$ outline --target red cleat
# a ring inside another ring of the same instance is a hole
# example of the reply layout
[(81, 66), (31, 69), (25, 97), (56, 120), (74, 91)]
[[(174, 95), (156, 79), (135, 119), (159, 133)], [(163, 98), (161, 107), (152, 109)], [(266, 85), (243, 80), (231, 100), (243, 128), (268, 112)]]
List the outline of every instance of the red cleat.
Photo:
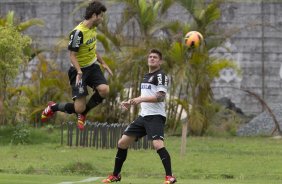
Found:
[(101, 181), (104, 183), (109, 183), (121, 181), (121, 175), (116, 176), (112, 175), (109, 175), (111, 176), (107, 176), (109, 177)]
[(77, 114), (77, 118), (78, 118), (77, 122), (77, 126), (82, 132), (84, 129), (86, 118), (86, 116), (81, 114)]
[(41, 115), (41, 121), (44, 122), (45, 122), (52, 117), (54, 117), (52, 116), (56, 113), (52, 111), (51, 106), (55, 105), (56, 103), (52, 101), (51, 101), (47, 103), (49, 104), (48, 105), (44, 110)]
[(176, 179), (174, 176), (166, 176), (165, 179), (164, 184), (171, 184), (176, 183), (177, 180)]

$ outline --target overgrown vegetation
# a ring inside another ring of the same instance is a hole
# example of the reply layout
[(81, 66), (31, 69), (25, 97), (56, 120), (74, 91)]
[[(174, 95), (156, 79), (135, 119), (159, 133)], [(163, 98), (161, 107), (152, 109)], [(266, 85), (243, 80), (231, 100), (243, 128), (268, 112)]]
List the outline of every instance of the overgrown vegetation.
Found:
[[(138, 106), (129, 113), (122, 113), (118, 102), (139, 95), (139, 81), (147, 70), (146, 61), (146, 55), (149, 48), (159, 48), (165, 54), (163, 69), (169, 74), (171, 87), (167, 99), (167, 111), (168, 115), (167, 130), (169, 134), (176, 134), (179, 129), (188, 130), (191, 135), (203, 135), (207, 130), (216, 112), (216, 108), (213, 103), (210, 85), (214, 78), (218, 77), (220, 70), (228, 67), (237, 68), (232, 62), (224, 59), (211, 58), (209, 52), (223, 43), (224, 37), (218, 29), (218, 36), (215, 32), (215, 23), (220, 17), (220, 1), (214, 0), (207, 4), (203, 1), (192, 0), (188, 2), (181, 0), (148, 1), (144, 0), (135, 1), (129, 0), (123, 1), (115, 0), (114, 3), (124, 3), (124, 12), (121, 19), (116, 25), (116, 29), (109, 29), (107, 20), (99, 29), (100, 32), (97, 39), (101, 42), (105, 49), (104, 59), (113, 71), (115, 75), (109, 79), (110, 95), (100, 107), (93, 110), (88, 116), (88, 120), (113, 123), (122, 122), (131, 122), (138, 112)], [(49, 100), (60, 101), (69, 101), (70, 94), (66, 74), (61, 72), (51, 59), (45, 59), (44, 55), (36, 54), (36, 68), (31, 72), (32, 76), (29, 80), (29, 84), (23, 84), (19, 86), (11, 86), (9, 93), (9, 98), (4, 97), (5, 107), (5, 119), (2, 123), (15, 125), (20, 122), (27, 122), (36, 126), (39, 121), (41, 112)], [(182, 43), (184, 35), (191, 30), (196, 30), (202, 33), (207, 42), (204, 49), (200, 52), (188, 51)], [(188, 22), (179, 20), (165, 21), (169, 8), (176, 3), (183, 7), (192, 20)], [(26, 23), (14, 25), (19, 35), (23, 27), (27, 28), (33, 25), (41, 25), (40, 20), (33, 20)], [(53, 52), (60, 51), (62, 47), (66, 48), (67, 43), (64, 38)], [(50, 122), (54, 124), (70, 117), (58, 116), (59, 120)], [(31, 56), (31, 52), (19, 56), (23, 62), (26, 56)], [(7, 19), (14, 20), (13, 16), (9, 15)], [(84, 2), (79, 9), (85, 5)], [(184, 137), (188, 133), (183, 133)], [(188, 127), (187, 120), (190, 122)], [(7, 108), (12, 106), (15, 108)]]
[[(2, 18), (0, 16), (0, 34), (1, 32), (0, 41), (0, 101), (1, 101), (0, 105), (1, 107), (3, 102), (3, 108), (1, 108), (0, 115), (0, 124), (12, 124), (16, 125), (19, 121), (17, 119), (22, 109), (24, 109), (26, 105), (20, 106), (19, 101), (20, 95), (16, 87), (21, 84), (25, 81), (26, 67), (31, 58), (33, 58), (37, 51), (32, 46), (32, 41), (30, 37), (21, 33), (23, 31), (34, 25), (40, 26), (44, 23), (38, 19), (32, 19), (22, 22), (17, 21), (13, 11), (7, 13), (6, 17)], [(16, 76), (18, 76), (17, 80), (15, 81)]]
[[(117, 97), (121, 100), (139, 95), (139, 81), (147, 70), (146, 63), (146, 55), (149, 48), (158, 48), (162, 50), (165, 56), (165, 60), (163, 68), (170, 76), (170, 89), (167, 101), (167, 114), (168, 112), (167, 129), (170, 134), (175, 134), (179, 128), (183, 121), (188, 121), (182, 118), (189, 113), (189, 125), (182, 129), (188, 128), (190, 133), (194, 135), (203, 135), (206, 131), (211, 122), (209, 121), (215, 114), (215, 108), (213, 104), (213, 98), (210, 86), (214, 79), (219, 76), (219, 72), (225, 68), (232, 68), (238, 70), (233, 62), (226, 59), (220, 59), (209, 56), (209, 51), (223, 44), (224, 36), (215, 33), (214, 23), (220, 18), (220, 1), (211, 1), (208, 5), (202, 1), (172, 1), (168, 0), (160, 1), (119, 1), (114, 2), (125, 4), (125, 9), (121, 21), (117, 23), (116, 29), (112, 32), (108, 30), (107, 23), (100, 28), (101, 33), (105, 33), (106, 37), (115, 47), (118, 53), (114, 55), (116, 64), (115, 71), (115, 77), (110, 80), (112, 92), (103, 109), (102, 114), (107, 114), (104, 120), (109, 122), (124, 121), (124, 117), (129, 123), (136, 115), (139, 108), (133, 109), (132, 113), (126, 114), (125, 117), (121, 115), (116, 102)], [(201, 51), (187, 50), (183, 44), (183, 37), (190, 30), (199, 30), (208, 41)], [(176, 2), (188, 11), (192, 19), (189, 23), (180, 20), (170, 21), (162, 21), (169, 9)], [(123, 33), (126, 27), (128, 34)], [(100, 110), (95, 114), (101, 114)], [(155, 36), (160, 34), (162, 36)]]
[[(4, 109), (6, 109), (10, 106), (12, 106), (10, 98), (11, 98), (11, 88), (14, 84), (13, 82), (15, 78), (19, 73), (19, 66), (24, 64), (27, 60), (27, 59), (24, 53), (24, 48), (31, 43), (31, 39), (27, 36), (21, 35), (13, 26), (1, 27), (0, 25), (0, 92), (2, 99), (4, 103)], [(12, 113), (13, 113), (12, 109), (10, 110), (5, 110), (1, 113), (4, 115), (0, 117), (0, 123), (2, 124), (9, 121), (9, 119), (4, 117), (12, 117)]]

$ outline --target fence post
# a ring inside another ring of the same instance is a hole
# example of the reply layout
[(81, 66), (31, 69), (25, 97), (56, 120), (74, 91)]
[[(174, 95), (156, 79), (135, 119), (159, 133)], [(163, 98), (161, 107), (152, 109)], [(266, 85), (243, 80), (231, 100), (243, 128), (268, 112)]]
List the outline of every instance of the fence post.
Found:
[(99, 127), (99, 123), (96, 123), (94, 126), (94, 131), (93, 142), (93, 146), (97, 147), (95, 148), (98, 149), (99, 143), (99, 130), (98, 132)]
[(61, 122), (61, 146), (63, 146), (63, 131), (64, 127), (62, 126), (64, 126), (64, 122)]
[(105, 123), (103, 123), (102, 128), (102, 132), (101, 130), (102, 134), (102, 148), (107, 148), (107, 124)]
[(80, 146), (79, 145), (79, 132), (78, 128), (74, 129), (76, 130), (76, 147)]
[(89, 127), (90, 134), (89, 139), (89, 147), (93, 146), (92, 145), (93, 131), (93, 129), (94, 125), (92, 124), (90, 124)]
[(89, 123), (87, 120), (86, 122), (83, 133), (83, 145), (84, 147), (88, 147), (88, 137)]
[(103, 125), (101, 122), (98, 130), (99, 132), (99, 140), (98, 138), (99, 142), (99, 147), (102, 148), (103, 146), (102, 142), (103, 140)]
[(67, 130), (68, 134), (67, 132), (68, 136), (67, 142), (68, 146), (72, 147), (70, 146), (72, 146), (73, 134), (73, 122), (70, 122), (66, 125), (68, 125), (68, 132)]

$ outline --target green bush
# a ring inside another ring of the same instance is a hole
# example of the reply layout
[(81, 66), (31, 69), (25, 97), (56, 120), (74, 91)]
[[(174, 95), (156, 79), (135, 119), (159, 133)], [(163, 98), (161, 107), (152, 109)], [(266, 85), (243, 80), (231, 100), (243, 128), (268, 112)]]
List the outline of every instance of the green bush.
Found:
[(0, 145), (7, 145), (11, 143), (14, 144), (30, 144), (28, 145), (47, 143), (53, 143), (60, 144), (61, 137), (60, 136), (61, 131), (59, 128), (52, 125), (47, 125), (46, 127), (36, 128), (32, 127), (29, 125), (24, 125), (21, 123), (15, 127), (13, 126), (0, 126)]
[(30, 142), (30, 133), (29, 126), (28, 128), (25, 124), (21, 123), (16, 126), (14, 132), (13, 130), (12, 140), (12, 144), (26, 144)]

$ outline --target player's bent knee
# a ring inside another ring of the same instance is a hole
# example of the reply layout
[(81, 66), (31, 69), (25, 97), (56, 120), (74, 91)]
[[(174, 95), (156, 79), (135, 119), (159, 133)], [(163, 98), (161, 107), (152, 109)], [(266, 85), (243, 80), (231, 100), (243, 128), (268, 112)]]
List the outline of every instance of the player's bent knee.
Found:
[(104, 84), (100, 86), (99, 85), (98, 91), (100, 96), (104, 98), (109, 94), (109, 86)]
[(86, 107), (84, 106), (85, 107), (80, 106), (82, 107), (75, 107), (75, 112), (79, 114), (83, 113), (85, 111)]
[(121, 140), (118, 141), (118, 147), (123, 149), (127, 149), (129, 146), (127, 142), (121, 139)]
[(153, 145), (153, 146), (155, 150), (158, 150), (164, 147), (164, 142), (161, 140), (154, 140), (152, 141)]
[(123, 149), (127, 149), (129, 146), (136, 138), (127, 136), (125, 135), (121, 136), (123, 137), (118, 141), (118, 147)]

